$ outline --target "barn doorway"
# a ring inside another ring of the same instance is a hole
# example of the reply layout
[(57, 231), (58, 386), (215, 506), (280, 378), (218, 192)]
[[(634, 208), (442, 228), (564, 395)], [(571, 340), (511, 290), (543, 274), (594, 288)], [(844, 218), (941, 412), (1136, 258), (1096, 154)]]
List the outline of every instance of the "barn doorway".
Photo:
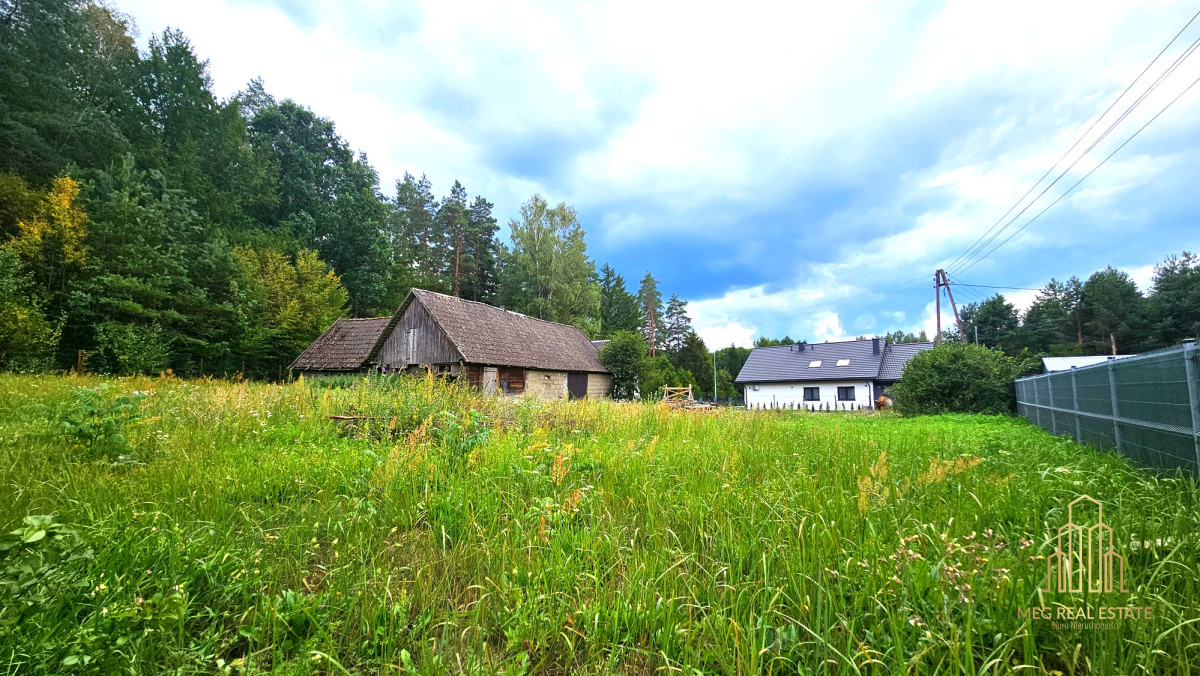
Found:
[(496, 391), (498, 384), (498, 369), (494, 367), (484, 367), (483, 371), (482, 386), (482, 391), (486, 394), (490, 394)]
[(587, 373), (568, 373), (567, 380), (569, 399), (578, 399), (585, 398), (587, 393)]

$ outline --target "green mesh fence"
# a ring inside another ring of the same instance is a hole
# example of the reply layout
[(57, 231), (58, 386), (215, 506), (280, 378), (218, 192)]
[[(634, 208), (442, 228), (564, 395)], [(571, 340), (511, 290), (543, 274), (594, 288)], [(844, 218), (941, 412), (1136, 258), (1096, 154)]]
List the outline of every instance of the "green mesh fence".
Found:
[(1115, 450), (1142, 465), (1166, 469), (1182, 469), (1200, 477), (1200, 350), (1191, 342), (1183, 346), (1066, 371), (1020, 379), (1015, 382), (1018, 413), (1053, 434), (1074, 437), (1078, 442), (1106, 450)]

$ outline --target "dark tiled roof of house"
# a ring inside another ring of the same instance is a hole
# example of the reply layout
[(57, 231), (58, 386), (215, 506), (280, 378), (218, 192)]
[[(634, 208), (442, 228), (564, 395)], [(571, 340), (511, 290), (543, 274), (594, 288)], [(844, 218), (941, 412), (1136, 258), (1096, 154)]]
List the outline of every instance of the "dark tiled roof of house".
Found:
[[(736, 379), (737, 383), (760, 382), (778, 382), (859, 379), (872, 379), (877, 377), (884, 343), (881, 338), (877, 344), (870, 340), (862, 340), (754, 348)], [(848, 360), (844, 366), (837, 366), (838, 360)]]
[(454, 344), (467, 363), (563, 371), (607, 372), (599, 358), (599, 351), (581, 330), (572, 326), (541, 320), (482, 303), (415, 288), (400, 310), (401, 315), (413, 299), (419, 300)]
[(899, 343), (889, 345), (885, 353), (880, 369), (878, 380), (888, 382), (894, 382), (900, 380), (907, 364), (914, 356), (920, 352), (932, 349), (936, 344), (932, 342), (919, 342), (917, 343)]
[(849, 380), (863, 379), (891, 381), (898, 380), (907, 361), (918, 352), (932, 347), (933, 343), (922, 343), (887, 345), (883, 338), (785, 346), (760, 347), (753, 350), (736, 379), (736, 383), (752, 383)]
[(365, 319), (339, 319), (296, 358), (289, 367), (293, 370), (306, 371), (353, 371), (362, 368), (380, 340), (391, 321), (391, 316)]

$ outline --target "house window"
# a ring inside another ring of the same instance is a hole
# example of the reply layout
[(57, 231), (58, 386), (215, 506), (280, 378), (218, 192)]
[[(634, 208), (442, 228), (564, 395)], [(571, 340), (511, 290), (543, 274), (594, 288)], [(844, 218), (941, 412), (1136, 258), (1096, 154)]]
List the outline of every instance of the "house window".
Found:
[(838, 386), (837, 391), (838, 401), (855, 401), (855, 386)]
[(812, 402), (820, 400), (819, 387), (804, 387), (803, 397), (804, 401)]
[(844, 367), (849, 366), (851, 360), (847, 359), (839, 359), (836, 363), (836, 367)]
[(812, 360), (814, 361), (810, 361), (809, 368), (817, 368), (821, 366), (822, 362), (821, 360)]

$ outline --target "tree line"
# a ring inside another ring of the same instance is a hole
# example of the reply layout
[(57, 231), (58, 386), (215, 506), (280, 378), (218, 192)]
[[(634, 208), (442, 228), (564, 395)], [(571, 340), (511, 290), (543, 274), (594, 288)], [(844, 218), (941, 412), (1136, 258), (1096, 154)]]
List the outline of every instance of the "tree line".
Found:
[(963, 335), (959, 336), (957, 326), (951, 329), (950, 336), (1001, 350), (1011, 355), (1060, 356), (1138, 353), (1177, 345), (1183, 340), (1200, 336), (1200, 258), (1188, 251), (1178, 255), (1171, 255), (1156, 266), (1150, 287), (1144, 294), (1128, 273), (1110, 266), (1093, 273), (1085, 280), (1073, 276), (1065, 280), (1052, 279), (1041, 289), (1028, 309), (1021, 313), (1001, 293), (960, 308)]
[(112, 373), (244, 374), (248, 377), (276, 377), (308, 343), (339, 317), (390, 315), (413, 286), (443, 292), (582, 328), (591, 338), (609, 338), (628, 331), (642, 335), (656, 374), (667, 383), (711, 382), (711, 373), (698, 365), (707, 351), (691, 328), (684, 301), (673, 295), (664, 305), (655, 277), (647, 272), (635, 293), (607, 263), (599, 270), (588, 256), (584, 230), (574, 209), (534, 194), (508, 223), (509, 243), (501, 242), (493, 203), (457, 181), (439, 198), (429, 178), (406, 173), (386, 195), (366, 155), (356, 151), (338, 134), (333, 121), (290, 99), (277, 100), (258, 79), (225, 101), (216, 96), (207, 65), (180, 30), (165, 30), (137, 49), (132, 21), (107, 3), (58, 0), (0, 1), (0, 315), (0, 370), (72, 369), (81, 350), (88, 370)]

